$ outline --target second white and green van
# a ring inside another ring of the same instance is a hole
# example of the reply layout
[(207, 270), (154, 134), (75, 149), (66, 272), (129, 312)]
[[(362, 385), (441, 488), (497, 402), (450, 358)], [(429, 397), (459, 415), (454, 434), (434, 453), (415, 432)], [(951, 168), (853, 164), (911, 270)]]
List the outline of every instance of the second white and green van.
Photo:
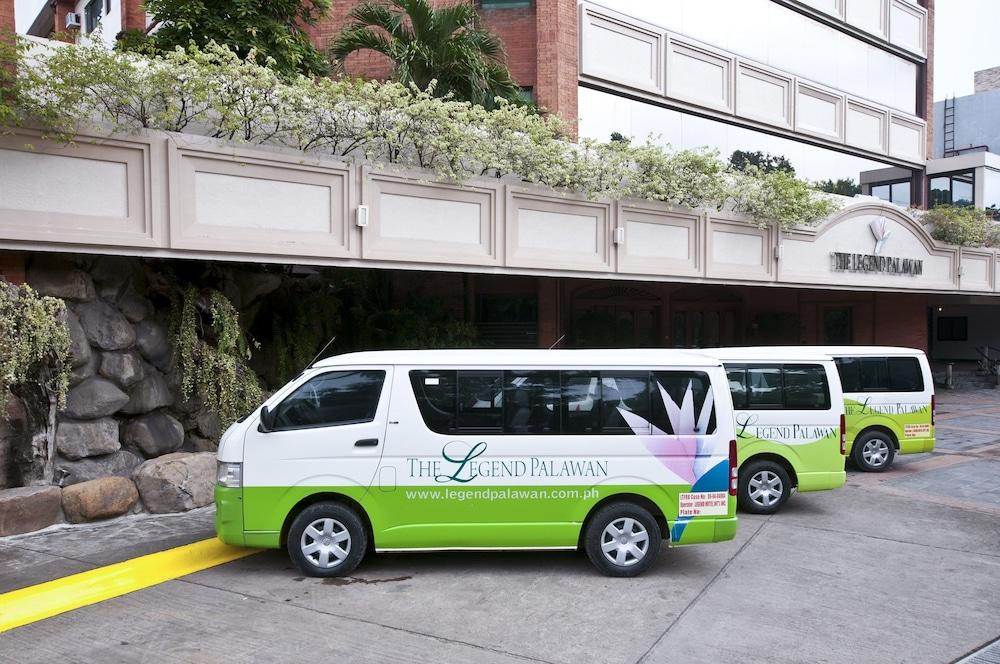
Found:
[(839, 488), (845, 484), (845, 414), (839, 378), (833, 357), (813, 350), (799, 350), (789, 348), (748, 347), (738, 348), (705, 349), (701, 352), (721, 360), (726, 370), (736, 418), (737, 456), (739, 467), (738, 499), (740, 508), (749, 513), (774, 514), (785, 504), (794, 489), (800, 492), (818, 491)]
[(320, 361), (275, 393), (261, 408), (228, 429), (219, 442), (216, 527), (219, 538), (228, 544), (287, 549), (292, 560), (307, 574), (324, 577), (349, 574), (369, 551), (417, 551), (451, 549), (583, 549), (595, 566), (608, 575), (634, 576), (652, 565), (662, 544), (695, 544), (733, 539), (736, 529), (736, 447), (732, 403), (720, 361), (680, 350), (602, 351), (516, 350), (394, 351), (346, 354)]

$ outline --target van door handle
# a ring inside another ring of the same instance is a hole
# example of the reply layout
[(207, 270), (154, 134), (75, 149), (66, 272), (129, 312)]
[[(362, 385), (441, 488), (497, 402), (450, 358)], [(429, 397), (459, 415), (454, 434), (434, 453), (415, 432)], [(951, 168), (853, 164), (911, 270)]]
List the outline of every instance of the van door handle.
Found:
[(355, 447), (364, 447), (377, 446), (380, 440), (376, 438), (369, 438), (367, 439), (361, 439), (355, 442)]

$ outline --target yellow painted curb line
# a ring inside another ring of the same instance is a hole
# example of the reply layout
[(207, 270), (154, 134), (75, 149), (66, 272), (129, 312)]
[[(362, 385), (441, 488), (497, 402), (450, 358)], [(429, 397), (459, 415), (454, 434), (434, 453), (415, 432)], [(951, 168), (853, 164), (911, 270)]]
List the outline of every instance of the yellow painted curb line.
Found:
[(143, 556), (9, 592), (0, 595), (0, 633), (5, 631), (66, 612), (113, 598), (256, 553), (259, 549), (233, 547), (213, 538), (187, 545)]

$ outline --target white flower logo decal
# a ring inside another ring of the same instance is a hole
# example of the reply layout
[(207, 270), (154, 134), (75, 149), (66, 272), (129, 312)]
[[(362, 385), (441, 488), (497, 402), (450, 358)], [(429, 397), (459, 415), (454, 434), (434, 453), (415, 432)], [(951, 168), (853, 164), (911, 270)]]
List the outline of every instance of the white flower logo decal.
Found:
[(884, 245), (892, 234), (892, 231), (887, 229), (887, 222), (883, 216), (878, 219), (872, 221), (869, 225), (871, 231), (876, 241), (874, 253), (879, 256)]

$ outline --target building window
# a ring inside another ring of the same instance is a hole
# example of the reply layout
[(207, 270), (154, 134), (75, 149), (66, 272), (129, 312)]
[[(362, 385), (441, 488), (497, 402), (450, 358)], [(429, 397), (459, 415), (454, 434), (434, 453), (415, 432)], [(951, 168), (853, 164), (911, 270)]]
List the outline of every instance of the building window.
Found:
[(538, 314), (537, 295), (507, 294), (484, 294), (478, 297), (475, 324), (478, 331), (479, 342), (492, 347), (521, 348), (529, 348), (537, 345)]
[(899, 206), (908, 207), (911, 205), (911, 184), (910, 180), (894, 182), (871, 184), (871, 195)]
[(964, 316), (937, 317), (937, 341), (968, 341), (968, 317)]
[(831, 345), (843, 345), (853, 343), (852, 327), (852, 319), (850, 307), (839, 307), (835, 308), (828, 308), (823, 311), (823, 343)]
[(530, 7), (532, 4), (531, 0), (481, 0), (480, 5), (483, 10), (503, 9), (522, 8)]
[(928, 201), (930, 206), (943, 205), (970, 206), (974, 204), (974, 172), (967, 172), (936, 175), (930, 178)]
[(96, 29), (102, 17), (103, 4), (105, 0), (90, 0), (86, 6), (84, 11), (85, 17), (85, 30), (89, 33)]

